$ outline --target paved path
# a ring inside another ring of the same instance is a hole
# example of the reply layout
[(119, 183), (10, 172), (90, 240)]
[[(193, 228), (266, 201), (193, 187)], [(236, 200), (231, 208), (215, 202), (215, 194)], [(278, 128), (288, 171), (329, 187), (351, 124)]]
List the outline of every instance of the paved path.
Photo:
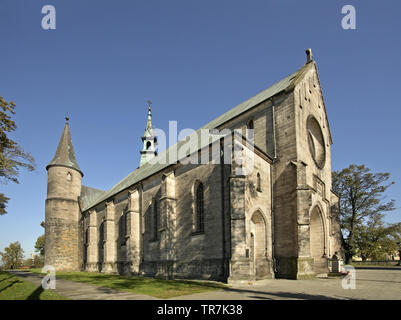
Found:
[(356, 269), (356, 289), (350, 289), (346, 290), (342, 288), (342, 278), (322, 278), (310, 280), (294, 280), (278, 279), (258, 281), (252, 285), (243, 285), (233, 286), (228, 290), (203, 293), (189, 295), (173, 298), (185, 300), (189, 299), (200, 300), (247, 300), (251, 299), (274, 300), (292, 299), (313, 300), (340, 299), (372, 299), (401, 300), (401, 268), (383, 267), (365, 267)]
[[(374, 299), (401, 300), (401, 267), (363, 267), (356, 269), (356, 289), (350, 289), (346, 290), (342, 288), (342, 278), (332, 278), (308, 280), (293, 280), (279, 279), (258, 281), (250, 285), (236, 285), (224, 290), (200, 293), (172, 298), (172, 300), (247, 300), (251, 299), (255, 300), (275, 300), (292, 299), (311, 300), (334, 299)], [(157, 299), (153, 297), (115, 290), (67, 280), (59, 279), (58, 278), (56, 292), (63, 296), (71, 299), (86, 300), (138, 300)], [(34, 283), (40, 286), (42, 277), (34, 273), (13, 271), (12, 273), (17, 276)]]
[[(103, 287), (98, 287), (90, 284), (74, 282), (69, 280), (57, 279), (55, 292), (67, 298), (75, 300), (144, 300), (157, 299), (150, 296), (121, 291)], [(40, 286), (43, 277), (35, 273), (22, 271), (9, 271), (9, 273)]]

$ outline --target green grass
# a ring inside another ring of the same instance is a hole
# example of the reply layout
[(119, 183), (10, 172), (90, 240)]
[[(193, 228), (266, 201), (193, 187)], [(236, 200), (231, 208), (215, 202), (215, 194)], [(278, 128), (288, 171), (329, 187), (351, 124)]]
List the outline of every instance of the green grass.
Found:
[[(108, 275), (99, 273), (87, 272), (56, 272), (56, 278), (64, 279), (82, 283), (86, 283), (97, 286), (110, 288), (123, 291), (126, 291), (138, 294), (142, 294), (164, 299), (184, 295), (217, 290), (227, 288), (224, 284), (200, 281), (168, 280), (145, 277), (131, 276), (132, 277), (117, 275)], [(31, 269), (32, 272), (40, 273), (41, 269)]]
[(30, 282), (23, 280), (8, 273), (0, 271), (0, 300), (64, 300), (67, 299), (50, 290), (45, 290), (40, 286), (38, 286)]
[(378, 263), (372, 264), (356, 263), (351, 263), (352, 266), (357, 267), (390, 267), (399, 268), (401, 267), (396, 264), (387, 264), (383, 263), (383, 264)]

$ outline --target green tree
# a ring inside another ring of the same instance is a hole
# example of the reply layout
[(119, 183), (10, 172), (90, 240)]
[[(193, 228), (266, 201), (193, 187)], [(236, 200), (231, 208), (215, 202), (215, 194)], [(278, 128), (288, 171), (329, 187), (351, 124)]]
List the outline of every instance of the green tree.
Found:
[(397, 239), (399, 236), (399, 232), (401, 228), (401, 223), (395, 224), (386, 224), (383, 220), (383, 215), (376, 215), (365, 224), (358, 225), (355, 229), (355, 253), (365, 261), (368, 259), (375, 260), (386, 260), (391, 255), (397, 254)]
[(35, 250), (37, 253), (38, 251), (41, 256), (44, 256), (45, 250), (45, 235), (42, 235), (37, 238), (35, 245)]
[(23, 263), (24, 253), (23, 249), (18, 241), (11, 243), (9, 246), (4, 249), (4, 252), (0, 252), (0, 256), (1, 256), (4, 269), (16, 269), (20, 268)]
[(339, 205), (342, 242), (345, 255), (345, 262), (348, 264), (356, 253), (355, 240), (355, 234), (358, 229), (368, 221), (376, 219), (375, 217), (379, 217), (385, 212), (391, 211), (395, 209), (394, 200), (386, 201), (384, 195), (385, 192), (394, 182), (389, 181), (390, 177), (390, 173), (372, 173), (371, 170), (363, 165), (352, 165), (340, 171), (334, 171), (332, 175), (333, 184), (332, 188), (339, 198)]
[[(0, 95), (0, 182), (5, 183), (9, 181), (19, 183), (18, 178), (20, 168), (25, 168), (30, 171), (34, 170), (35, 164), (34, 159), (30, 154), (25, 152), (19, 145), (8, 136), (11, 132), (15, 131), (17, 127), (12, 117), (15, 113), (15, 108), (16, 106), (14, 102), (7, 102)], [(0, 215), (7, 213), (6, 209), (7, 203), (9, 199), (2, 193), (0, 193)]]

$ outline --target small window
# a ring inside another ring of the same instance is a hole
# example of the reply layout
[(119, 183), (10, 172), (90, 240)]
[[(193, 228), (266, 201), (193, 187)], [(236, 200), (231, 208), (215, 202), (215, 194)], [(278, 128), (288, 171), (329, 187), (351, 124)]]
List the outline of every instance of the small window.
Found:
[(253, 119), (249, 119), (247, 123), (247, 125), (246, 138), (252, 142), (253, 142), (254, 138), (254, 123)]
[(257, 173), (257, 191), (259, 192), (263, 191), (261, 189), (261, 178), (260, 173)]
[(147, 141), (146, 145), (146, 149), (149, 150), (151, 146), (151, 142), (149, 141)]
[(254, 129), (254, 124), (253, 119), (249, 119), (251, 120), (248, 120), (247, 127), (247, 129), (252, 130)]
[(72, 181), (72, 176), (70, 172), (68, 172), (67, 175), (67, 181)]

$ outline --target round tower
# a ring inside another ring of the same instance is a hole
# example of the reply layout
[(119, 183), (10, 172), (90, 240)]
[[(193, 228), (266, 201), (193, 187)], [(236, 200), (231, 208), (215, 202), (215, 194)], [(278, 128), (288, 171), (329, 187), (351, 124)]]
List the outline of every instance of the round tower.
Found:
[(46, 167), (48, 173), (47, 194), (45, 209), (45, 265), (53, 266), (57, 271), (66, 270), (80, 270), (80, 233), (79, 222), (80, 218), (79, 197), (81, 193), (81, 180), (83, 175), (77, 163), (74, 152), (68, 122), (68, 117), (66, 121), (64, 128), (55, 156), (52, 160)]

